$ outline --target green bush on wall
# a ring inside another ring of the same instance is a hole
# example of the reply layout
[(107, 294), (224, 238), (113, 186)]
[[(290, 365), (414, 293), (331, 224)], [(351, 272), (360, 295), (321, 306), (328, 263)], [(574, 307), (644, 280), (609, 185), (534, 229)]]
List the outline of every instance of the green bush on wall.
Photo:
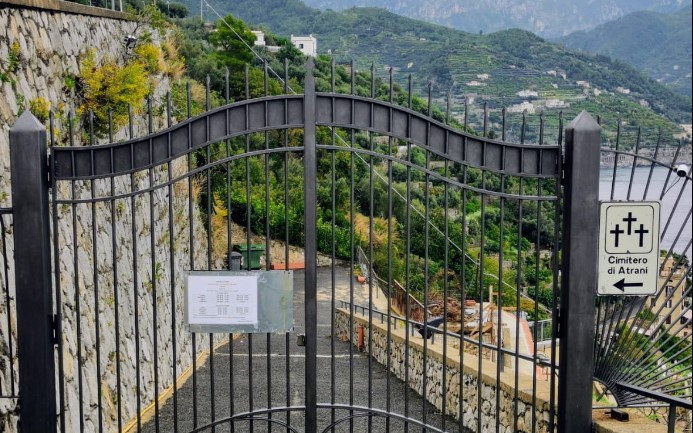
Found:
[(88, 116), (89, 112), (93, 112), (94, 118), (94, 131), (98, 137), (104, 135), (108, 132), (109, 124), (109, 111), (112, 112), (113, 128), (117, 129), (128, 123), (128, 107), (132, 106), (134, 114), (142, 113), (144, 98), (152, 91), (146, 63), (138, 60), (133, 61), (121, 66), (113, 59), (106, 57), (99, 64), (96, 59), (96, 53), (95, 49), (91, 49), (81, 58), (79, 73), (79, 88), (82, 99), (77, 113), (82, 116)]

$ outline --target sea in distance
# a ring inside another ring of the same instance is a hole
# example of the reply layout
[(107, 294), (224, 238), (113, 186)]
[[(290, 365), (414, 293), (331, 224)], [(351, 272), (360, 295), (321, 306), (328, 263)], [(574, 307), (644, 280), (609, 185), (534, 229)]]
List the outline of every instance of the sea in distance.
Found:
[[(673, 251), (679, 254), (684, 254), (691, 258), (692, 219), (691, 215), (692, 187), (691, 182), (679, 176), (670, 169), (663, 167), (637, 166), (634, 170), (630, 167), (618, 167), (614, 176), (613, 168), (601, 168), (600, 173), (600, 187), (599, 200), (604, 201), (661, 201), (660, 236), (660, 249), (667, 250), (673, 245)], [(611, 194), (613, 182), (613, 197)]]

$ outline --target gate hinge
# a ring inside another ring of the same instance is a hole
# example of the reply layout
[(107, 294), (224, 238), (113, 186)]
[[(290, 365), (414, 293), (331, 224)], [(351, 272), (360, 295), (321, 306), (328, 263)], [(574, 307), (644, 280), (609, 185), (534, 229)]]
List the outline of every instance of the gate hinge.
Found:
[(58, 325), (58, 316), (59, 315), (55, 314), (52, 317), (52, 324), (51, 322), (52, 329), (53, 343), (54, 345), (58, 345), (59, 339), (58, 332), (59, 334)]
[(556, 330), (556, 338), (561, 338), (562, 336), (562, 325), (561, 308), (557, 306), (555, 314)]

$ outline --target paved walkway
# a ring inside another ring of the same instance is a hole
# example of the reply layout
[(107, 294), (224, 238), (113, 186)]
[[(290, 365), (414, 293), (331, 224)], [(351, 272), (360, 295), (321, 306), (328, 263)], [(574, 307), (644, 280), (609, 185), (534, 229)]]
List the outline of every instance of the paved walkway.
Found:
[[(297, 334), (303, 333), (304, 313), (304, 271), (296, 271), (294, 287), (294, 315), (295, 331), (289, 334), (273, 335), (261, 334), (247, 335), (218, 349), (197, 371), (195, 383), (190, 378), (177, 393), (177, 413), (174, 417), (173, 399), (169, 399), (160, 409), (158, 419), (159, 431), (186, 433), (205, 426), (213, 420), (222, 420), (232, 414), (271, 407), (303, 406), (304, 400), (305, 351), (297, 345)], [(348, 405), (368, 406), (401, 414), (408, 413), (409, 417), (420, 420), (424, 418), (431, 425), (451, 431), (459, 431), (458, 421), (440, 415), (434, 407), (427, 403), (370, 357), (355, 350), (349, 343), (332, 338), (332, 299), (349, 301), (350, 297), (349, 269), (324, 267), (318, 269), (318, 405), (332, 403)], [(287, 423), (298, 432), (304, 432), (303, 412), (293, 412), (289, 418), (284, 410), (271, 414), (273, 422), (269, 423), (265, 420), (237, 422), (233, 429), (228, 422), (220, 424), (214, 429), (210, 428), (198, 430), (208, 432), (281, 432), (292, 431), (282, 425)], [(395, 420), (387, 421), (381, 417), (357, 417), (338, 424), (334, 432), (386, 432), (422, 431), (414, 425)], [(374, 293), (370, 297), (368, 286), (354, 282), (354, 304), (369, 305), (369, 297), (377, 310), (386, 311), (387, 301), (383, 294)], [(320, 432), (334, 421), (350, 416), (348, 410), (323, 408), (318, 411)], [(148, 433), (156, 432), (156, 419), (150, 419), (143, 427), (142, 431)]]

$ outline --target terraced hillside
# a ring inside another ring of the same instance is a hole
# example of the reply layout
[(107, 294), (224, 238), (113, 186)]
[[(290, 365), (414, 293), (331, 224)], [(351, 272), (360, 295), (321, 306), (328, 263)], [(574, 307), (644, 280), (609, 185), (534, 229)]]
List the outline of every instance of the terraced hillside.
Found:
[[(433, 82), (433, 95), (440, 97), (451, 91), (455, 97), (456, 111), (461, 111), (459, 106), (465, 97), (474, 102), (473, 121), (480, 116), (479, 108), (486, 102), (491, 109), (490, 118), (497, 121), (499, 108), (507, 107), (510, 112), (555, 113), (562, 110), (568, 119), (583, 109), (600, 116), (609, 128), (614, 129), (618, 119), (627, 119), (649, 131), (663, 130), (665, 140), (669, 140), (678, 130), (677, 123), (691, 123), (691, 98), (673, 92), (621, 62), (574, 52), (522, 30), (507, 30), (486, 35), (468, 33), (402, 17), (381, 9), (356, 8), (338, 12), (330, 11), (322, 12), (308, 7), (298, 0), (240, 0), (224, 4), (227, 10), (255, 27), (262, 27), (281, 35), (312, 34), (318, 38), (318, 53), (331, 53), (339, 63), (354, 60), (357, 68), (364, 69), (374, 63), (377, 75), (385, 76), (391, 66), (402, 83), (408, 73), (414, 74), (417, 90), (424, 90), (429, 79)], [(650, 141), (657, 140), (656, 133), (645, 137)]]
[(643, 71), (649, 76), (663, 83), (683, 95), (691, 96), (692, 8), (689, 6), (668, 14), (646, 11), (632, 13), (612, 22), (606, 23), (586, 32), (583, 31), (572, 33), (556, 41), (572, 49), (605, 55), (623, 61)]

